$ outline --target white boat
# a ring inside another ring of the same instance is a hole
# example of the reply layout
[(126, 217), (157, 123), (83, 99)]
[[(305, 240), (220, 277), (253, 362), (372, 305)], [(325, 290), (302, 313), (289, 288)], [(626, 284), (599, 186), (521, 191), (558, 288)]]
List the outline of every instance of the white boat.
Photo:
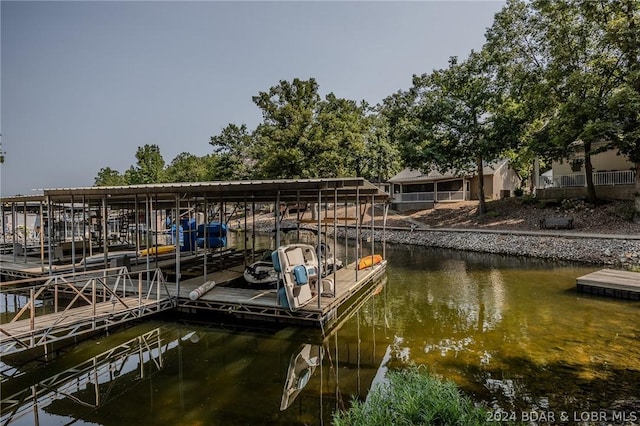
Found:
[(275, 270), (271, 258), (271, 252), (268, 251), (263, 258), (247, 266), (244, 271), (244, 279), (251, 287), (260, 288), (275, 288), (278, 281), (278, 274)]
[(272, 253), (272, 259), (274, 268), (279, 275), (282, 283), (278, 291), (279, 300), (282, 307), (295, 311), (307, 304), (315, 297), (311, 288), (317, 288), (318, 278), (318, 262), (315, 249), (313, 246), (306, 244), (291, 244), (280, 247)]
[[(278, 280), (278, 274), (274, 268), (270, 253), (268, 251), (263, 258), (253, 263), (246, 267), (243, 274), (245, 280), (251, 287), (258, 288), (276, 288)], [(322, 243), (320, 245), (321, 260), (320, 262), (321, 276), (324, 277), (343, 267), (343, 262), (333, 256), (329, 248), (326, 244)]]

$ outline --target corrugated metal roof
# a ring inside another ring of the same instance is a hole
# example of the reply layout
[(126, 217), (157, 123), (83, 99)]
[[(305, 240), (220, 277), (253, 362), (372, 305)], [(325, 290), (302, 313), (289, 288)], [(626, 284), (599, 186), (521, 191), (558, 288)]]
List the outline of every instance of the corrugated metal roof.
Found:
[[(246, 200), (265, 201), (274, 201), (279, 192), (281, 201), (317, 201), (318, 191), (323, 191), (327, 197), (332, 197), (335, 190), (338, 194), (338, 198), (342, 201), (355, 199), (357, 189), (361, 195), (373, 195), (380, 200), (386, 200), (388, 195), (374, 185), (362, 178), (328, 178), (326, 179), (296, 179), (236, 181), (222, 181), (154, 184), (123, 186), (60, 188), (43, 189), (43, 196), (29, 197), (31, 201), (44, 200), (63, 201), (70, 200), (72, 195), (78, 203), (82, 197), (89, 199), (100, 199), (106, 196), (111, 202), (118, 201), (124, 202), (131, 201), (137, 196), (152, 195), (159, 200), (173, 201), (175, 197), (186, 198), (204, 198), (236, 202), (241, 202)], [(22, 197), (6, 197), (1, 202), (22, 202)]]

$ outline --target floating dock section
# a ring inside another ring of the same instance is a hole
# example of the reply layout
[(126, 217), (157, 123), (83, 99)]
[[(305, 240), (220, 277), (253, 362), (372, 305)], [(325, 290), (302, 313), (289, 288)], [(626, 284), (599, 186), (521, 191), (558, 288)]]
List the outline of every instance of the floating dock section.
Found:
[(577, 287), (578, 291), (596, 295), (636, 300), (640, 300), (640, 273), (627, 271), (607, 269), (603, 269), (577, 278)]

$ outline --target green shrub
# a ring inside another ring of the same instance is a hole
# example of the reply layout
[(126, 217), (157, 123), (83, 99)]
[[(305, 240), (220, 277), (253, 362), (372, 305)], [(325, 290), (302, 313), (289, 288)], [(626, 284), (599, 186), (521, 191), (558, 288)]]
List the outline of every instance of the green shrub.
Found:
[(476, 407), (470, 399), (462, 395), (455, 384), (450, 381), (442, 381), (437, 378), (422, 371), (421, 367), (411, 367), (405, 370), (388, 372), (388, 384), (377, 386), (371, 390), (367, 400), (363, 402), (354, 399), (349, 410), (336, 412), (333, 416), (333, 424), (337, 426), (358, 425), (366, 426), (381, 425), (458, 425), (462, 426), (489, 425), (487, 411), (481, 407)]
[(534, 205), (538, 204), (538, 199), (530, 194), (527, 194), (521, 198), (521, 204), (526, 205)]
[(518, 187), (514, 189), (514, 196), (519, 197), (523, 196), (524, 192), (524, 188), (520, 187)]

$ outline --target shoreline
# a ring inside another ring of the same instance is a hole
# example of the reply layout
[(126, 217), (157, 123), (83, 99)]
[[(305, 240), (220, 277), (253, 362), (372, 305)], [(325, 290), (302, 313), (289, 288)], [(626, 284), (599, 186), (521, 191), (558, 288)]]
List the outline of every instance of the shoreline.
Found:
[[(566, 233), (514, 231), (504, 230), (450, 229), (431, 228), (387, 227), (385, 231), (386, 242), (392, 244), (423, 246), (476, 252), (553, 260), (567, 261), (608, 266), (632, 270), (640, 268), (640, 236), (625, 237), (621, 235)], [(340, 226), (337, 230), (337, 237), (355, 239), (355, 228), (349, 227), (345, 233), (345, 228)], [(378, 226), (374, 230), (374, 240), (378, 243), (382, 241), (382, 228)], [(371, 229), (364, 226), (361, 232), (362, 239), (370, 241)], [(295, 221), (284, 220), (281, 226), (295, 226)], [(273, 227), (264, 228), (258, 224), (256, 231), (271, 231)], [(333, 236), (333, 228), (329, 226), (328, 236)]]
[[(505, 255), (577, 262), (604, 265), (629, 269), (640, 268), (640, 238), (629, 239), (618, 236), (607, 237), (605, 233), (597, 236), (581, 236), (574, 233), (566, 235), (559, 234), (553, 235), (546, 233), (539, 234), (510, 231), (500, 231), (484, 232), (472, 229), (446, 230), (434, 228), (407, 230), (392, 228), (386, 230), (386, 243), (424, 246)], [(374, 238), (376, 242), (382, 242), (382, 230), (375, 229)], [(371, 237), (371, 229), (363, 229), (361, 233), (364, 240)], [(338, 228), (338, 237), (345, 237), (344, 228)], [(354, 229), (348, 229), (348, 238), (355, 238)]]

